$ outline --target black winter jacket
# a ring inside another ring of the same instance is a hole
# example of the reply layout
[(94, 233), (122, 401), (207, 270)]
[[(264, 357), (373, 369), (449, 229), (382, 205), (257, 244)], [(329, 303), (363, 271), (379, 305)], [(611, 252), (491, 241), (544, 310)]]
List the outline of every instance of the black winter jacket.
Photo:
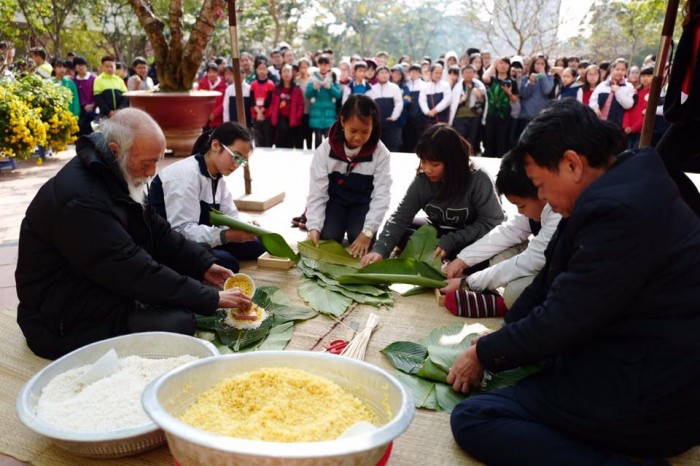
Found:
[[(617, 163), (580, 195), (569, 218), (562, 220), (546, 252), (547, 264), (506, 315), (506, 326), (480, 339), (477, 345), (477, 356), (486, 369), (503, 370), (535, 362), (547, 362), (543, 372), (516, 385), (516, 393), (528, 409), (547, 414), (547, 421), (573, 432), (579, 427), (599, 432), (602, 437), (616, 431), (616, 436), (654, 431), (660, 436), (676, 436), (667, 441), (686, 448), (700, 440), (700, 305), (700, 221), (683, 201), (655, 149), (644, 149), (632, 154), (624, 152)], [(638, 451), (617, 453), (641, 455)], [(655, 446), (651, 441), (649, 455)]]
[(218, 291), (198, 281), (215, 261), (214, 257), (203, 247), (172, 231), (168, 223), (149, 206), (145, 208), (130, 198), (127, 186), (112, 153), (99, 132), (77, 141), (77, 155), (40, 189), (28, 208), (21, 226), (16, 277), (17, 292), (19, 298), (18, 321), (32, 350), (47, 343), (53, 334), (58, 338), (69, 334), (78, 319), (88, 320), (119, 319), (119, 313), (125, 314), (129, 303), (134, 307), (137, 303), (182, 308), (206, 315), (212, 314), (218, 306)]

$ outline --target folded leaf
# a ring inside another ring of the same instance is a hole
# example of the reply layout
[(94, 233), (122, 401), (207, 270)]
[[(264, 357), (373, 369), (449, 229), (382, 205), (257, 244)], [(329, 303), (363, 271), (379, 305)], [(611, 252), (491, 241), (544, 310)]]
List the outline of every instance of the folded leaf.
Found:
[(399, 258), (411, 258), (420, 262), (424, 262), (441, 274), (441, 257), (432, 257), (439, 244), (439, 240), (437, 236), (437, 230), (431, 225), (423, 225), (414, 232), (410, 237)]
[(294, 323), (290, 321), (286, 323), (272, 327), (267, 338), (259, 345), (257, 349), (258, 351), (277, 350), (284, 350), (294, 334)]
[(440, 281), (416, 275), (382, 274), (384, 273), (356, 273), (339, 277), (338, 281), (342, 284), (384, 284), (403, 283), (434, 288), (442, 288), (447, 284), (444, 280)]
[(419, 370), (415, 375), (431, 381), (446, 383), (447, 381), (448, 370), (446, 370), (438, 365), (434, 364), (429, 355), (429, 357), (425, 359)]
[(424, 292), (432, 291), (432, 288), (421, 286), (415, 286), (413, 287), (400, 293), (402, 297), (408, 297), (416, 295), (426, 293)]
[(247, 232), (258, 236), (263, 246), (271, 255), (279, 257), (285, 257), (295, 262), (299, 259), (298, 255), (294, 252), (281, 235), (263, 229), (257, 226), (239, 220), (224, 214), (216, 209), (211, 209), (209, 215), (211, 224), (217, 226), (226, 226), (232, 229)]
[(323, 287), (314, 281), (307, 278), (300, 278), (297, 284), (297, 288), (299, 295), (310, 307), (319, 312), (339, 317), (345, 312), (352, 303), (352, 299), (345, 296), (339, 293), (334, 292)]
[(321, 240), (317, 248), (310, 239), (297, 243), (301, 256), (333, 264), (343, 265), (358, 269), (360, 268), (359, 260), (350, 255), (341, 244), (332, 240)]
[(469, 396), (461, 393), (455, 392), (450, 385), (440, 383), (436, 383), (435, 386), (436, 398), (440, 409), (447, 412), (451, 413), (458, 404)]
[(381, 351), (391, 363), (395, 367), (401, 371), (410, 374), (415, 374), (419, 371), (425, 360), (428, 354), (427, 349), (423, 346), (414, 342), (398, 341), (389, 345), (383, 349)]
[(334, 279), (340, 276), (356, 272), (358, 270), (354, 267), (330, 263), (322, 260), (317, 260), (306, 257), (303, 257), (302, 260), (305, 265), (326, 275)]
[(436, 396), (435, 383), (407, 374), (399, 372), (396, 375), (399, 380), (407, 389), (412, 396), (415, 404), (417, 408), (422, 408), (434, 410), (439, 410), (439, 404)]
[(514, 385), (521, 380), (541, 370), (541, 365), (537, 364), (532, 364), (530, 365), (521, 367), (497, 373), (493, 373), (489, 371), (486, 372), (483, 384), (483, 389), (487, 391), (513, 386)]

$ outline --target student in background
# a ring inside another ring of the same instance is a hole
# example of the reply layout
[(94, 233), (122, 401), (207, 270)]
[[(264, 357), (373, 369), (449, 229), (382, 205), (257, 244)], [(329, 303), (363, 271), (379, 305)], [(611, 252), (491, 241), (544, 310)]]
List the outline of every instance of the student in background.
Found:
[(430, 71), (431, 81), (424, 86), (419, 95), (419, 104), (423, 114), (423, 125), (426, 128), (438, 123), (448, 123), (450, 115), (451, 91), (449, 84), (442, 80), (443, 69), (442, 65), (436, 63), (430, 66)]
[(647, 109), (648, 97), (653, 76), (653, 67), (648, 67), (640, 72), (640, 85), (637, 91), (636, 101), (633, 107), (626, 111), (623, 116), (622, 127), (623, 131), (627, 137), (627, 149), (638, 149), (644, 120), (644, 116)]
[(456, 131), (470, 143), (473, 151), (477, 151), (479, 145), (478, 135), (485, 107), (486, 89), (483, 83), (476, 78), (476, 73), (472, 65), (466, 65), (462, 71), (462, 78), (453, 91), (452, 117), (451, 122)]
[(515, 122), (516, 126), (515, 139), (517, 139), (532, 118), (545, 108), (550, 100), (550, 96), (555, 86), (554, 78), (549, 74), (550, 68), (545, 56), (539, 55), (531, 58), (528, 76), (523, 76), (520, 81), (518, 86), (521, 108), (520, 113)]
[(379, 109), (369, 96), (356, 94), (351, 96), (343, 105), (339, 119), (330, 130), (329, 135), (316, 150), (311, 163), (306, 225), (311, 240), (317, 245), (320, 240), (331, 239), (342, 243), (347, 234), (350, 253), (356, 257), (362, 257), (367, 253), (389, 206), (391, 181), (390, 164), (390, 153), (380, 140)]
[(137, 57), (132, 61), (131, 66), (133, 73), (127, 80), (127, 88), (129, 91), (142, 90), (150, 90), (154, 88), (153, 80), (148, 75), (148, 62), (142, 57)]
[[(226, 88), (223, 101), (223, 122), (233, 121), (234, 122), (238, 122), (238, 114), (236, 96), (235, 83), (231, 83)], [(251, 102), (250, 85), (244, 81), (241, 83), (245, 118), (247, 127), (252, 127), (251, 114)]]
[(297, 85), (301, 91), (304, 99), (304, 107), (300, 126), (297, 131), (297, 140), (294, 145), (302, 150), (305, 144), (306, 149), (311, 149), (313, 133), (309, 125), (310, 115), (310, 100), (307, 96), (307, 89), (311, 79), (310, 80), (309, 70), (311, 66), (311, 61), (307, 58), (300, 58), (298, 65), (298, 73), (296, 79)]
[(279, 148), (293, 148), (298, 139), (297, 132), (300, 127), (304, 108), (304, 99), (301, 91), (294, 81), (294, 73), (292, 64), (284, 64), (280, 73), (280, 83), (276, 86), (271, 107), (271, 123), (275, 130), (275, 146)]
[(219, 126), (223, 123), (224, 101), (227, 87), (222, 74), (220, 76), (218, 65), (214, 62), (209, 62), (205, 67), (206, 75), (198, 82), (198, 90), (215, 91), (220, 92), (220, 95), (216, 97), (214, 106), (207, 122), (205, 129), (210, 128), (215, 128)]
[(365, 94), (373, 87), (365, 78), (367, 70), (367, 63), (363, 61), (358, 61), (353, 66), (352, 79), (344, 86), (343, 91), (342, 102), (344, 103), (350, 95), (357, 94)]
[(268, 70), (267, 61), (261, 57), (257, 57), (255, 65), (256, 78), (251, 85), (251, 114), (255, 137), (256, 147), (272, 147), (274, 140), (274, 134), (271, 122), (271, 111), (272, 101), (275, 89), (275, 85), (271, 79), (268, 79)]
[(318, 70), (311, 75), (311, 80), (307, 88), (306, 95), (310, 101), (310, 128), (314, 131), (315, 141), (315, 146), (318, 147), (321, 143), (323, 138), (328, 136), (328, 132), (336, 119), (335, 102), (342, 97), (341, 89), (334, 72), (332, 72), (330, 58), (325, 54), (321, 54), (317, 60)]
[(585, 105), (589, 105), (591, 97), (595, 89), (601, 83), (601, 76), (600, 71), (597, 65), (589, 65), (582, 74), (581, 85), (577, 92), (577, 100)]
[(561, 75), (561, 86), (559, 94), (558, 99), (559, 100), (566, 98), (577, 98), (580, 86), (577, 82), (578, 75), (577, 71), (573, 68), (567, 67), (562, 70)]
[(501, 157), (511, 148), (511, 127), (513, 120), (511, 114), (511, 106), (518, 102), (518, 83), (510, 78), (510, 60), (506, 57), (499, 57), (494, 60), (491, 67), (484, 72), (483, 80), (485, 85), (489, 86), (487, 94), (487, 105), (484, 132), (484, 157)]
[(483, 170), (473, 167), (470, 161), (470, 146), (451, 126), (439, 124), (426, 129), (416, 147), (416, 152), (420, 160), (419, 168), (402, 201), (387, 222), (371, 252), (363, 257), (360, 263), (364, 266), (389, 257), (396, 246), (403, 247), (412, 233), (426, 220), (415, 217), (422, 210), (426, 213), (428, 222), (436, 228), (440, 239), (439, 244), (434, 253), (435, 257), (454, 258), (457, 253), (480, 238), (503, 221), (504, 215), (490, 178)]
[(118, 110), (126, 107), (128, 103), (126, 99), (122, 96), (127, 90), (123, 79), (115, 74), (116, 62), (113, 56), (107, 55), (102, 58), (102, 73), (94, 80), (93, 89), (96, 105), (98, 106), (101, 116), (110, 117)]
[(54, 81), (61, 86), (66, 88), (71, 92), (72, 98), (71, 102), (69, 104), (69, 110), (74, 116), (79, 117), (81, 112), (80, 100), (79, 99), (78, 90), (74, 82), (67, 75), (67, 67), (65, 61), (59, 59), (55, 61), (53, 68), (54, 74)]
[(51, 65), (47, 60), (48, 57), (46, 51), (41, 47), (35, 47), (30, 49), (30, 53), (31, 57), (35, 64), (34, 71), (37, 75), (44, 79), (50, 79), (52, 75), (53, 69)]
[(79, 100), (81, 109), (79, 121), (79, 135), (87, 135), (93, 132), (91, 124), (96, 116), (96, 107), (93, 89), (94, 87), (95, 75), (88, 71), (88, 67), (87, 60), (81, 56), (76, 56), (73, 62), (76, 70), (73, 80), (78, 90)]
[(401, 128), (397, 123), (403, 110), (403, 92), (398, 86), (390, 81), (390, 72), (388, 68), (382, 65), (377, 70), (377, 83), (368, 91), (367, 95), (375, 101), (379, 110), (381, 126), (381, 140), (390, 152), (397, 152), (400, 150), (401, 138)]
[(613, 62), (610, 74), (610, 78), (603, 81), (596, 87), (591, 97), (589, 104), (599, 118), (612, 122), (621, 129), (624, 112), (634, 106), (636, 90), (625, 80), (628, 64), (626, 60), (622, 58), (618, 58)]
[(403, 65), (399, 64), (391, 68), (391, 81), (398, 86), (401, 91), (403, 99), (403, 108), (400, 116), (396, 123), (396, 125), (400, 128), (401, 134), (401, 144), (398, 150), (403, 150), (405, 134), (404, 131), (408, 118), (411, 105), (411, 99), (410, 92), (406, 83), (406, 77)]
[(416, 145), (425, 127), (423, 113), (419, 101), (419, 97), (421, 92), (427, 84), (421, 77), (421, 65), (414, 63), (409, 68), (408, 74), (409, 78), (406, 83), (409, 93), (410, 106), (408, 110), (408, 114), (404, 132), (402, 152), (406, 152), (413, 153)]
[(278, 49), (274, 49), (270, 54), (270, 59), (271, 63), (268, 69), (268, 78), (272, 80), (275, 85), (279, 83), (280, 79), (280, 74), (281, 68), (283, 64), (283, 59), (281, 51)]

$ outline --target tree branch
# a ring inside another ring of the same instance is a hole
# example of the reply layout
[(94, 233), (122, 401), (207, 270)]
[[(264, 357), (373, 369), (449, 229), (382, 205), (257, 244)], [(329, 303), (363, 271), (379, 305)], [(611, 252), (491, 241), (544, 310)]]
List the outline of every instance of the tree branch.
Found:
[(195, 76), (200, 66), (204, 51), (215, 28), (219, 12), (224, 10), (227, 5), (225, 0), (204, 0), (203, 4), (183, 53), (182, 66), (182, 83), (186, 89), (190, 89)]

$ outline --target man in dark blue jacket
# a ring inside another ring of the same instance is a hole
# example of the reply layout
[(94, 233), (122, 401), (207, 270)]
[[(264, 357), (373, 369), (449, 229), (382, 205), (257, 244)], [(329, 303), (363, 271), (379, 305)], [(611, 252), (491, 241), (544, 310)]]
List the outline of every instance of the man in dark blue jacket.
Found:
[(514, 149), (540, 194), (563, 218), (546, 252), (547, 264), (511, 309), (502, 328), (481, 338), (455, 362), (448, 379), (455, 390), (466, 392), (480, 383), (484, 370), (501, 371), (532, 363), (543, 363), (542, 371), (509, 388), (474, 396), (461, 403), (452, 414), (452, 431), (459, 446), (488, 465), (502, 464), (623, 465), (634, 464), (625, 457), (660, 458), (676, 455), (700, 443), (700, 222), (681, 197), (654, 149), (619, 153), (624, 146), (621, 132), (610, 123), (598, 120), (592, 110), (569, 98), (556, 103), (532, 120)]

